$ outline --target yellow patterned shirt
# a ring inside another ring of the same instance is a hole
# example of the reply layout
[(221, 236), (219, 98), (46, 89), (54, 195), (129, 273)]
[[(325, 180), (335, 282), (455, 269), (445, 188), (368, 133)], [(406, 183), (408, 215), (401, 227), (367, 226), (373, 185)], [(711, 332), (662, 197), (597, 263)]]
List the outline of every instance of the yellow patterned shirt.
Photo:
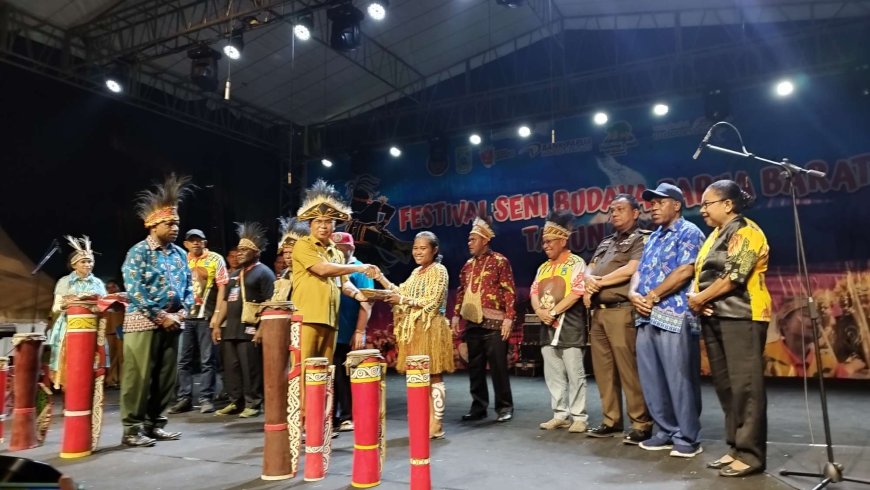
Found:
[(702, 291), (719, 278), (728, 279), (736, 286), (733, 290), (711, 302), (716, 317), (769, 322), (771, 318), (771, 298), (765, 283), (765, 275), (768, 267), (769, 249), (765, 235), (757, 224), (739, 214), (735, 219), (716, 229), (709, 235), (699, 251), (695, 266), (695, 278), (696, 292)]

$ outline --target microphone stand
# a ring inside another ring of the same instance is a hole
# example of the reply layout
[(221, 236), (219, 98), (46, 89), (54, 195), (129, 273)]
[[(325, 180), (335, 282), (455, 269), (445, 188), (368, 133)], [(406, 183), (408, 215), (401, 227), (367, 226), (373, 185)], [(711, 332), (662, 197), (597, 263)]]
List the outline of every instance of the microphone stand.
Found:
[(726, 122), (719, 122), (710, 127), (711, 132), (717, 125), (726, 125), (732, 128), (737, 134), (741, 144), (741, 151), (736, 151), (702, 142), (700, 146), (718, 152), (771, 164), (780, 168), (789, 188), (791, 198), (798, 264), (798, 275), (804, 284), (802, 289), (806, 292), (805, 306), (809, 311), (813, 334), (813, 343), (816, 365), (816, 376), (818, 380), (827, 456), (827, 460), (822, 473), (801, 472), (781, 469), (780, 476), (799, 476), (820, 478), (821, 480), (812, 490), (819, 490), (825, 488), (830, 484), (845, 481), (870, 485), (870, 481), (845, 477), (843, 465), (835, 461), (830, 426), (827, 397), (822, 366), (822, 360), (819, 339), (821, 332), (819, 309), (814, 300), (807, 265), (805, 250), (798, 210), (797, 192), (794, 183), (795, 177), (801, 174), (822, 177), (826, 174), (817, 170), (806, 169), (791, 163), (785, 157), (781, 162), (760, 157), (747, 151), (743, 144), (742, 137), (736, 127)]
[(34, 321), (31, 327), (31, 333), (35, 332), (35, 326), (39, 319), (38, 316), (38, 306), (39, 280), (37, 275), (52, 256), (60, 250), (60, 247), (57, 239), (53, 239), (49, 248), (35, 267), (31, 272), (31, 276), (33, 277), (34, 291), (34, 310), (33, 315)]

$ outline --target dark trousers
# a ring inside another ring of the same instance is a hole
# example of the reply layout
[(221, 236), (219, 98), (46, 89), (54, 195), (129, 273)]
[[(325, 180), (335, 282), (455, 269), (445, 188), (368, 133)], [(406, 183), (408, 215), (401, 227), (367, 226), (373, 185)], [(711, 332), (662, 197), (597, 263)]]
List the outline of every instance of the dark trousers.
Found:
[(125, 362), (122, 367), (120, 410), (125, 435), (134, 435), (143, 430), (148, 431), (166, 426), (167, 418), (162, 415), (172, 401), (175, 393), (179, 332), (161, 329), (125, 333), (123, 345)]
[(468, 369), (470, 385), (470, 392), (473, 400), (470, 413), (475, 414), (485, 414), (489, 403), (489, 397), (486, 379), (486, 368), (489, 364), (495, 399), (495, 409), (497, 413), (512, 412), (513, 408), (512, 396), (507, 365), (507, 342), (502, 340), (500, 331), (485, 329), (469, 322), (464, 335), (468, 351)]
[(178, 385), (177, 396), (179, 400), (192, 398), (193, 390), (193, 369), (198, 356), (201, 374), (200, 381), (199, 401), (211, 401), (214, 397), (216, 378), (216, 347), (212, 341), (211, 332), (208, 321), (201, 319), (193, 319), (185, 321), (185, 327), (181, 335), (181, 353), (178, 363)]
[(753, 467), (766, 468), (766, 446), (767, 428), (766, 397), (763, 372), (764, 366), (763, 354), (768, 324), (763, 322), (710, 317), (702, 317), (702, 329), (715, 389), (725, 415), (726, 441), (731, 449), (730, 454), (735, 458)]
[(344, 366), (348, 354), (351, 350), (351, 346), (348, 344), (337, 343), (335, 349), (333, 357), (333, 364), (335, 367), (334, 392), (334, 407), (333, 418), (339, 424), (344, 421), (348, 420), (352, 420), (352, 400), (350, 379)]
[(248, 408), (261, 409), (263, 396), (263, 371), (262, 353), (259, 347), (249, 340), (223, 339), (221, 344), (224, 366), (224, 384), (231, 403)]

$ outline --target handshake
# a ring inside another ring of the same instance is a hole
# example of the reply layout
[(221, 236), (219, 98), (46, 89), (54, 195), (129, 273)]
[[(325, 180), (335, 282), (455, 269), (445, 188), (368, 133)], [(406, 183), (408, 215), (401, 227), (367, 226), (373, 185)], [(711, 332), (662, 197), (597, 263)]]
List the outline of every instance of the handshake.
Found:
[(376, 279), (382, 275), (382, 273), (378, 266), (371, 264), (363, 264), (358, 267), (358, 272), (364, 273), (367, 277), (372, 279)]

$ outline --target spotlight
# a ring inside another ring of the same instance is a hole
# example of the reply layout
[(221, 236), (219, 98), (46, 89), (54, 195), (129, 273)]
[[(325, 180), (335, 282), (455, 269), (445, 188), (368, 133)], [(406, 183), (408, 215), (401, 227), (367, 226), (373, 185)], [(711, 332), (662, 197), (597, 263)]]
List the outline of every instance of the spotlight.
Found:
[(386, 14), (386, 9), (389, 5), (388, 0), (373, 0), (368, 3), (367, 10), (368, 14), (373, 20), (380, 21), (384, 19)]
[(523, 138), (526, 138), (530, 136), (532, 131), (531, 130), (528, 126), (523, 125), (518, 128), (518, 135)]
[(362, 38), (360, 28), (360, 22), (364, 19), (364, 14), (349, 2), (338, 6), (330, 8), (327, 12), (327, 18), (331, 21), (330, 46), (335, 50), (344, 52), (356, 50), (361, 44)]
[(190, 78), (193, 83), (198, 86), (201, 90), (209, 92), (215, 92), (218, 87), (218, 61), (223, 55), (206, 45), (200, 45), (188, 51), (188, 56), (191, 60), (191, 67)]
[(718, 122), (726, 119), (730, 114), (730, 99), (728, 90), (722, 87), (712, 86), (706, 90), (704, 103), (705, 111), (705, 115), (708, 120), (712, 122)]
[(609, 118), (607, 114), (603, 112), (599, 112), (595, 114), (593, 118), (593, 122), (597, 125), (601, 126), (607, 123)]
[(401, 156), (402, 152), (398, 147), (394, 146), (391, 146), (389, 150), (390, 155), (397, 158), (397, 157)]
[(787, 79), (778, 82), (775, 87), (775, 93), (780, 97), (786, 97), (792, 94), (795, 88), (793, 82)]
[(469, 142), (473, 145), (477, 145), (481, 144), (482, 140), (481, 136), (480, 135), (475, 133), (475, 134), (470, 135), (469, 140)]
[(241, 28), (237, 28), (232, 30), (228, 43), (223, 49), (224, 54), (231, 60), (237, 60), (241, 58), (241, 53), (244, 48), (243, 29)]
[(314, 23), (313, 14), (310, 13), (299, 16), (294, 23), (293, 28), (294, 37), (302, 41), (308, 41), (311, 37), (311, 32), (312, 32)]
[(118, 94), (122, 93), (127, 88), (129, 81), (129, 68), (127, 64), (122, 62), (115, 62), (106, 69), (104, 77), (104, 83), (107, 89), (113, 93)]
[(333, 162), (327, 158), (322, 158), (321, 161), (321, 163), (324, 167), (329, 168), (333, 166)]
[(666, 115), (669, 111), (669, 106), (666, 104), (662, 103), (658, 103), (654, 105), (653, 110), (654, 115), (658, 116), (662, 116)]
[(524, 0), (496, 0), (496, 4), (511, 8), (518, 8), (524, 6)]

